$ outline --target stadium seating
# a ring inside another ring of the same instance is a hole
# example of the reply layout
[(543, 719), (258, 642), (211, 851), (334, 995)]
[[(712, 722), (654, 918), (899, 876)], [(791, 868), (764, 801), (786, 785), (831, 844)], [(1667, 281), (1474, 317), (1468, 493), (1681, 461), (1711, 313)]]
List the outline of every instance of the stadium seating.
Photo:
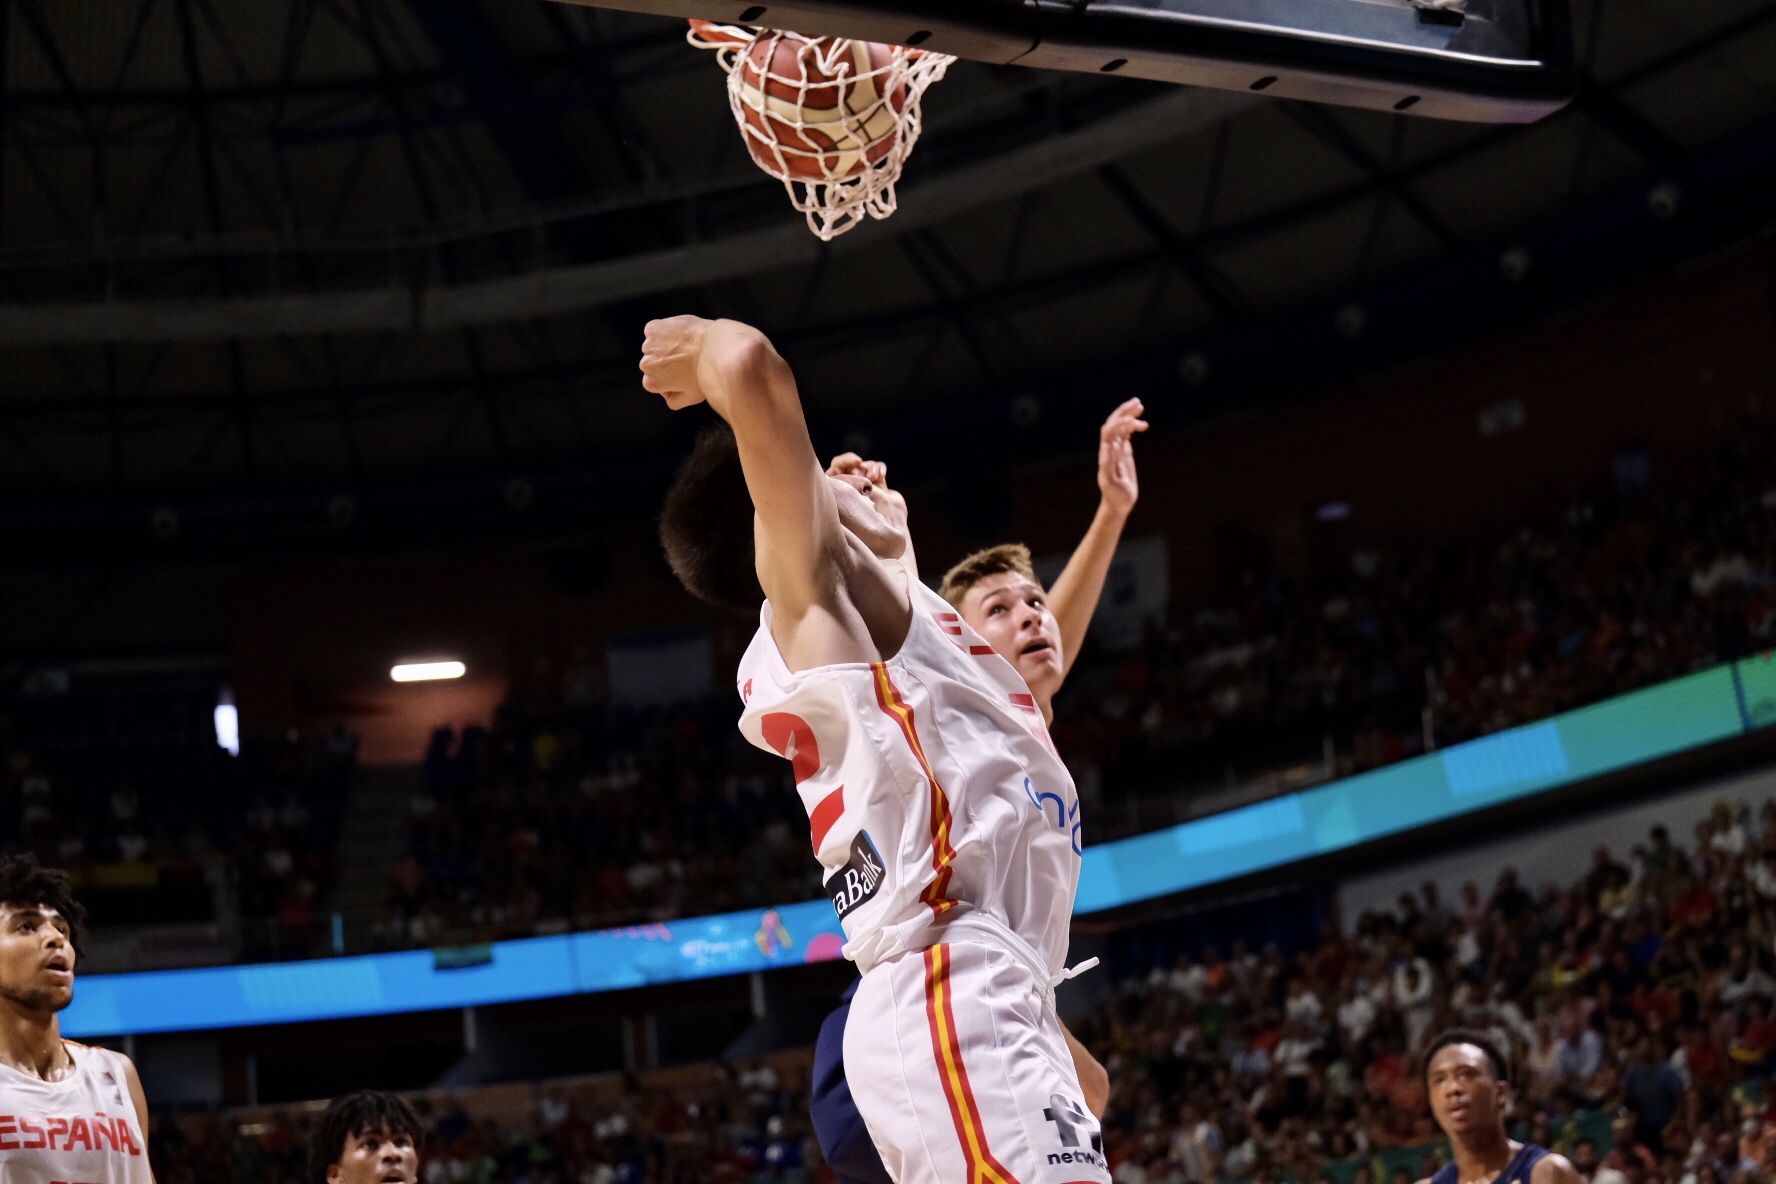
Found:
[[(1075, 1026), (1082, 1039), (1106, 1062), (1113, 1086), (1104, 1135), (1117, 1184), (1207, 1184), (1219, 1181), (1409, 1183), (1430, 1172), (1442, 1155), (1411, 1052), (1426, 1034), (1455, 1023), (1488, 1032), (1511, 1052), (1518, 1094), (1514, 1134), (1555, 1147), (1572, 1158), (1591, 1184), (1732, 1184), (1776, 1171), (1776, 1098), (1765, 1087), (1776, 1064), (1770, 934), (1776, 932), (1776, 798), (1753, 814), (1723, 805), (1698, 829), (1692, 846), (1656, 831), (1629, 853), (1597, 855), (1575, 880), (1567, 868), (1506, 873), (1490, 888), (1447, 884), (1434, 897), (1406, 897), (1390, 912), (1352, 917), (1347, 934), (1327, 933), (1299, 949), (1204, 949), (1115, 985), (1105, 1006)], [(807, 1126), (807, 1051), (786, 1054), (770, 1063), (681, 1066), (639, 1080), (620, 1076), (429, 1095), (418, 1100), (431, 1132), (424, 1179), (482, 1184), (640, 1184), (643, 1181), (819, 1181), (830, 1179)], [(157, 1123), (157, 1177), (164, 1184), (230, 1179), (240, 1184), (290, 1184), (301, 1179), (302, 1142), (314, 1108), (270, 1109)], [(1539, 883), (1562, 869), (1567, 884)]]
[(96, 744), (79, 723), (80, 705), (38, 700), (12, 716), (0, 716), (0, 850), (26, 850), (72, 874), (96, 927), (88, 943), (98, 969), (151, 968), (176, 964), (303, 956), (324, 951), (316, 919), (334, 876), (334, 852), (355, 762), (355, 744), (345, 732), (248, 747), (238, 759), (226, 756), (211, 739), (170, 742), (150, 725), (117, 730)]

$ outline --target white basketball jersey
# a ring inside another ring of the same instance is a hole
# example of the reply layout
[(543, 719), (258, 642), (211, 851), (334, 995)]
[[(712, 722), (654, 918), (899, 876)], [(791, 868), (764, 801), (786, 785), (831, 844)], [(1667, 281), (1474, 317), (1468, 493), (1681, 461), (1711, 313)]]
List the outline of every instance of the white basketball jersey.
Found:
[(1020, 675), (931, 590), (909, 577), (913, 621), (901, 650), (886, 662), (837, 664), (791, 673), (772, 638), (770, 604), (761, 609), (761, 625), (740, 664), (741, 730), (752, 744), (788, 758), (811, 825), (811, 844), (847, 938), (844, 953), (866, 971), (889, 956), (935, 944), (948, 923), (966, 917), (1010, 930), (1051, 974), (1063, 966), (1081, 859), (1081, 819), (1075, 786), (1056, 752), (1036, 703)]
[(50, 1082), (0, 1064), (0, 1184), (151, 1184), (147, 1144), (129, 1091), (123, 1058), (112, 1051), (66, 1042), (74, 1063), (66, 1078)]

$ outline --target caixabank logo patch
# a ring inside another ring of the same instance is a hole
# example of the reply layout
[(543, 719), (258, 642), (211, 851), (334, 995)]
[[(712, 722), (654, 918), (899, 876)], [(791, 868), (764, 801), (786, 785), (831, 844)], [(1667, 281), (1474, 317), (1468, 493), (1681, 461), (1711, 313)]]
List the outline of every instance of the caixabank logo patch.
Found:
[(875, 897), (885, 878), (885, 866), (879, 853), (866, 831), (860, 831), (851, 844), (849, 858), (845, 866), (825, 879), (824, 886), (841, 921), (852, 911)]
[(1050, 1165), (1082, 1165), (1108, 1171), (1107, 1159), (1104, 1154), (1101, 1130), (1097, 1120), (1076, 1100), (1054, 1093), (1042, 1115), (1055, 1131), (1059, 1145), (1047, 1151), (1046, 1162)]

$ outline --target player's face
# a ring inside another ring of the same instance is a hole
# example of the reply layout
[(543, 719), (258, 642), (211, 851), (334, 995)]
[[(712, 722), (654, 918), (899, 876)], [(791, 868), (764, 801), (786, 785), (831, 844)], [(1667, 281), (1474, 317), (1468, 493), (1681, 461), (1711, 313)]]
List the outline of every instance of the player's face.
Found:
[(349, 1136), (338, 1162), (329, 1167), (327, 1174), (328, 1184), (418, 1184), (418, 1154), (412, 1138), (404, 1132), (378, 1130)]
[(897, 492), (867, 480), (859, 474), (828, 474), (827, 479), (832, 482), (835, 501), (842, 526), (861, 541), (873, 554), (885, 559), (899, 559), (906, 553), (909, 543), (907, 510), (904, 498)]
[(1063, 657), (1058, 625), (1048, 606), (1046, 595), (1040, 584), (1018, 573), (1010, 572), (993, 575), (973, 585), (963, 597), (962, 616), (994, 649), (1017, 669), (1033, 692), (1046, 700), (1060, 686), (1063, 670)]
[(44, 905), (0, 904), (0, 997), (32, 1011), (61, 1011), (72, 1002), (76, 954), (72, 945), (68, 922), (54, 909)]
[(1434, 1115), (1439, 1126), (1452, 1138), (1473, 1131), (1490, 1129), (1502, 1123), (1502, 1109), (1509, 1092), (1508, 1084), (1497, 1079), (1489, 1058), (1483, 1050), (1471, 1044), (1452, 1044), (1439, 1049), (1429, 1065), (1427, 1084)]

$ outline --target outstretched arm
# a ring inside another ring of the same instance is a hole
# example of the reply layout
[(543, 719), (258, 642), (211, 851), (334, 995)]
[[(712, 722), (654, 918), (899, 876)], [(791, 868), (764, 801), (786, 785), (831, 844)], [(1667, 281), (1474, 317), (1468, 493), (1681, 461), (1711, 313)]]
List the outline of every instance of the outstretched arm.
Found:
[(1108, 571), (1129, 514), (1138, 499), (1138, 481), (1132, 445), (1132, 434), (1149, 429), (1141, 416), (1144, 408), (1141, 399), (1131, 398), (1115, 409), (1100, 430), (1098, 481), (1101, 497), (1092, 523), (1047, 596), (1061, 633), (1064, 674), (1070, 671), (1079, 654), (1100, 597)]
[(760, 522), (759, 579), (776, 613), (793, 621), (817, 605), (829, 605), (842, 580), (846, 549), (831, 485), (812, 447), (793, 373), (762, 332), (739, 322), (680, 316), (648, 323), (641, 363), (644, 389), (661, 396), (675, 412), (705, 402), (734, 430), (746, 483)]

